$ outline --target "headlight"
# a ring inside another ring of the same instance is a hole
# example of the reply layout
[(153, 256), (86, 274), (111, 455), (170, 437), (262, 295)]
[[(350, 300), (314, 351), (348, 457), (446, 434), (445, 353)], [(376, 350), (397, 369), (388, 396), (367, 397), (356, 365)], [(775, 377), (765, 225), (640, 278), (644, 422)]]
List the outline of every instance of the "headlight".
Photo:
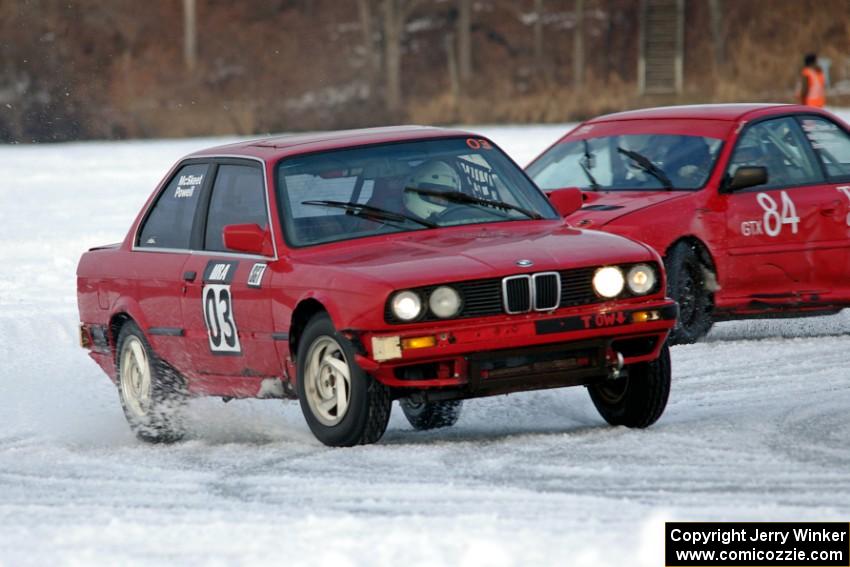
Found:
[(406, 322), (412, 321), (419, 317), (422, 311), (422, 302), (419, 295), (411, 291), (402, 291), (397, 293), (393, 296), (391, 304), (394, 315), (399, 319)]
[(639, 295), (646, 294), (655, 287), (656, 279), (655, 270), (650, 266), (646, 264), (639, 264), (634, 266), (629, 270), (626, 281), (629, 289), (634, 293)]
[(595, 291), (601, 296), (607, 298), (611, 298), (615, 297), (621, 293), (625, 284), (624, 277), (621, 269), (617, 267), (610, 266), (599, 268), (595, 273), (593, 279), (593, 286)]
[(460, 311), (461, 303), (459, 293), (450, 287), (442, 286), (435, 289), (431, 294), (429, 300), (429, 305), (431, 312), (438, 317), (443, 318), (447, 318), (455, 316)]

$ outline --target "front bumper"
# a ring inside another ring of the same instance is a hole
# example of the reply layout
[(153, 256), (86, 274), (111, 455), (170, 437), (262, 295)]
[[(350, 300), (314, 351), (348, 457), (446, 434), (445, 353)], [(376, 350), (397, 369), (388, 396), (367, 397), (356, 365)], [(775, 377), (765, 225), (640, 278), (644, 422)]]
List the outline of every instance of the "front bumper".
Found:
[[(513, 391), (589, 383), (608, 374), (613, 360), (620, 354), (625, 365), (657, 359), (678, 314), (677, 304), (668, 299), (587, 306), (561, 310), (552, 314), (531, 314), (521, 317), (506, 317), (499, 320), (448, 321), (396, 332), (349, 331), (345, 333), (361, 348), (356, 360), (364, 370), (389, 387), (409, 390), (460, 389), (468, 396), (488, 395)], [(425, 339), (423, 348), (404, 348), (412, 339)]]

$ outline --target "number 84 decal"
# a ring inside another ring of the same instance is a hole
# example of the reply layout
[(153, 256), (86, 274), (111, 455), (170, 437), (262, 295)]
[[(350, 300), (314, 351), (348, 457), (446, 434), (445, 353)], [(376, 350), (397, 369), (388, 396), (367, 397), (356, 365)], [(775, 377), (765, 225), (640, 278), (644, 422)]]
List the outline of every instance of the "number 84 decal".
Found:
[(784, 190), (780, 192), (781, 207), (769, 193), (758, 193), (755, 198), (764, 211), (762, 220), (742, 222), (741, 227), (742, 235), (747, 236), (765, 234), (771, 237), (776, 237), (782, 233), (784, 225), (790, 225), (792, 234), (797, 234), (800, 219), (797, 215), (796, 208), (791, 198)]

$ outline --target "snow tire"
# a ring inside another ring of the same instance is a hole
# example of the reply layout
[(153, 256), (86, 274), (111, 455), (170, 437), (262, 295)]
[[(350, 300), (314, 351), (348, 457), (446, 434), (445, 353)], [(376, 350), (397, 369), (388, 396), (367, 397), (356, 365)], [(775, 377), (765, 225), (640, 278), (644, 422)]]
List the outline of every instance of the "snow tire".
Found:
[[(311, 318), (300, 338), (297, 349), (297, 366), (298, 372), (296, 390), (305, 419), (313, 434), (325, 445), (340, 447), (376, 443), (386, 431), (392, 405), (390, 390), (363, 371), (355, 362), (356, 351), (350, 341), (336, 331), (327, 313), (318, 313)], [(340, 348), (341, 352), (335, 350), (336, 359), (333, 363), (345, 362), (348, 369), (348, 398), (345, 411), (335, 418), (337, 423), (328, 424), (328, 415), (323, 416), (317, 409), (315, 386), (308, 385), (307, 369), (316, 347), (324, 344), (331, 345), (330, 349)], [(313, 396), (314, 402), (308, 401), (308, 396)], [(313, 394), (307, 391), (312, 388)]]
[(463, 400), (458, 400), (438, 402), (425, 402), (415, 403), (407, 399), (402, 399), (399, 403), (409, 423), (417, 430), (427, 430), (454, 426), (459, 419), (463, 404)]
[(709, 288), (710, 271), (700, 260), (693, 246), (686, 242), (680, 242), (670, 250), (665, 260), (668, 295), (679, 303), (679, 316), (675, 326), (670, 335), (670, 344), (692, 344), (706, 335), (712, 326), (713, 294)]
[(591, 399), (602, 417), (611, 425), (635, 428), (645, 428), (656, 422), (662, 414), (667, 404), (671, 383), (671, 369), (669, 347), (665, 344), (658, 359), (653, 361), (628, 365), (626, 376), (593, 384), (588, 387)]
[(116, 361), (117, 383), (122, 409), (131, 428), (139, 439), (153, 443), (174, 443), (184, 437), (183, 414), (188, 396), (185, 381), (177, 372), (157, 357), (143, 333), (134, 321), (128, 321), (121, 327), (116, 345)]

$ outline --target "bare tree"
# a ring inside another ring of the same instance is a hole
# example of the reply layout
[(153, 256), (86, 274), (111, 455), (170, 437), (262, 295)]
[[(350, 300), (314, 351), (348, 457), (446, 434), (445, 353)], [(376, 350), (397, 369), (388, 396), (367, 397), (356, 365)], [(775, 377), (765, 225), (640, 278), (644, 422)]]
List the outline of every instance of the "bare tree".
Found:
[(722, 5), (721, 0), (709, 0), (711, 34), (713, 47), (715, 70), (716, 73), (725, 62), (725, 55), (723, 31), (723, 22)]
[(388, 109), (391, 115), (397, 117), (400, 113), (402, 106), (401, 73), (401, 66), (402, 44), (405, 24), (413, 11), (419, 4), (419, 0), (383, 0), (383, 29), (384, 51), (385, 96)]
[(584, 68), (585, 64), (584, 57), (584, 0), (575, 0), (575, 24), (573, 54), (573, 81), (576, 88), (582, 88), (584, 81)]
[(472, 0), (458, 0), (459, 4), (458, 33), (458, 69), (460, 81), (466, 83), (470, 81), (472, 74), (472, 57), (471, 34), (472, 4)]
[(533, 30), (534, 50), (534, 62), (537, 72), (542, 74), (544, 67), (543, 52), (544, 48), (543, 29), (544, 11), (543, 0), (535, 0), (534, 4), (535, 18)]
[(449, 79), (455, 115), (452, 120), (457, 120), (457, 112), (461, 95), (461, 79), (459, 75), (455, 45), (455, 39), (454, 34), (446, 34), (444, 39), (447, 57)]
[(374, 82), (380, 71), (380, 54), (376, 46), (374, 28), (373, 10), (374, 0), (358, 0), (358, 8), (362, 34), (363, 38), (363, 44), (370, 83)]
[(197, 32), (196, 9), (196, 0), (183, 0), (184, 32), (184, 61), (186, 66), (189, 71), (193, 71), (196, 65), (197, 57)]

